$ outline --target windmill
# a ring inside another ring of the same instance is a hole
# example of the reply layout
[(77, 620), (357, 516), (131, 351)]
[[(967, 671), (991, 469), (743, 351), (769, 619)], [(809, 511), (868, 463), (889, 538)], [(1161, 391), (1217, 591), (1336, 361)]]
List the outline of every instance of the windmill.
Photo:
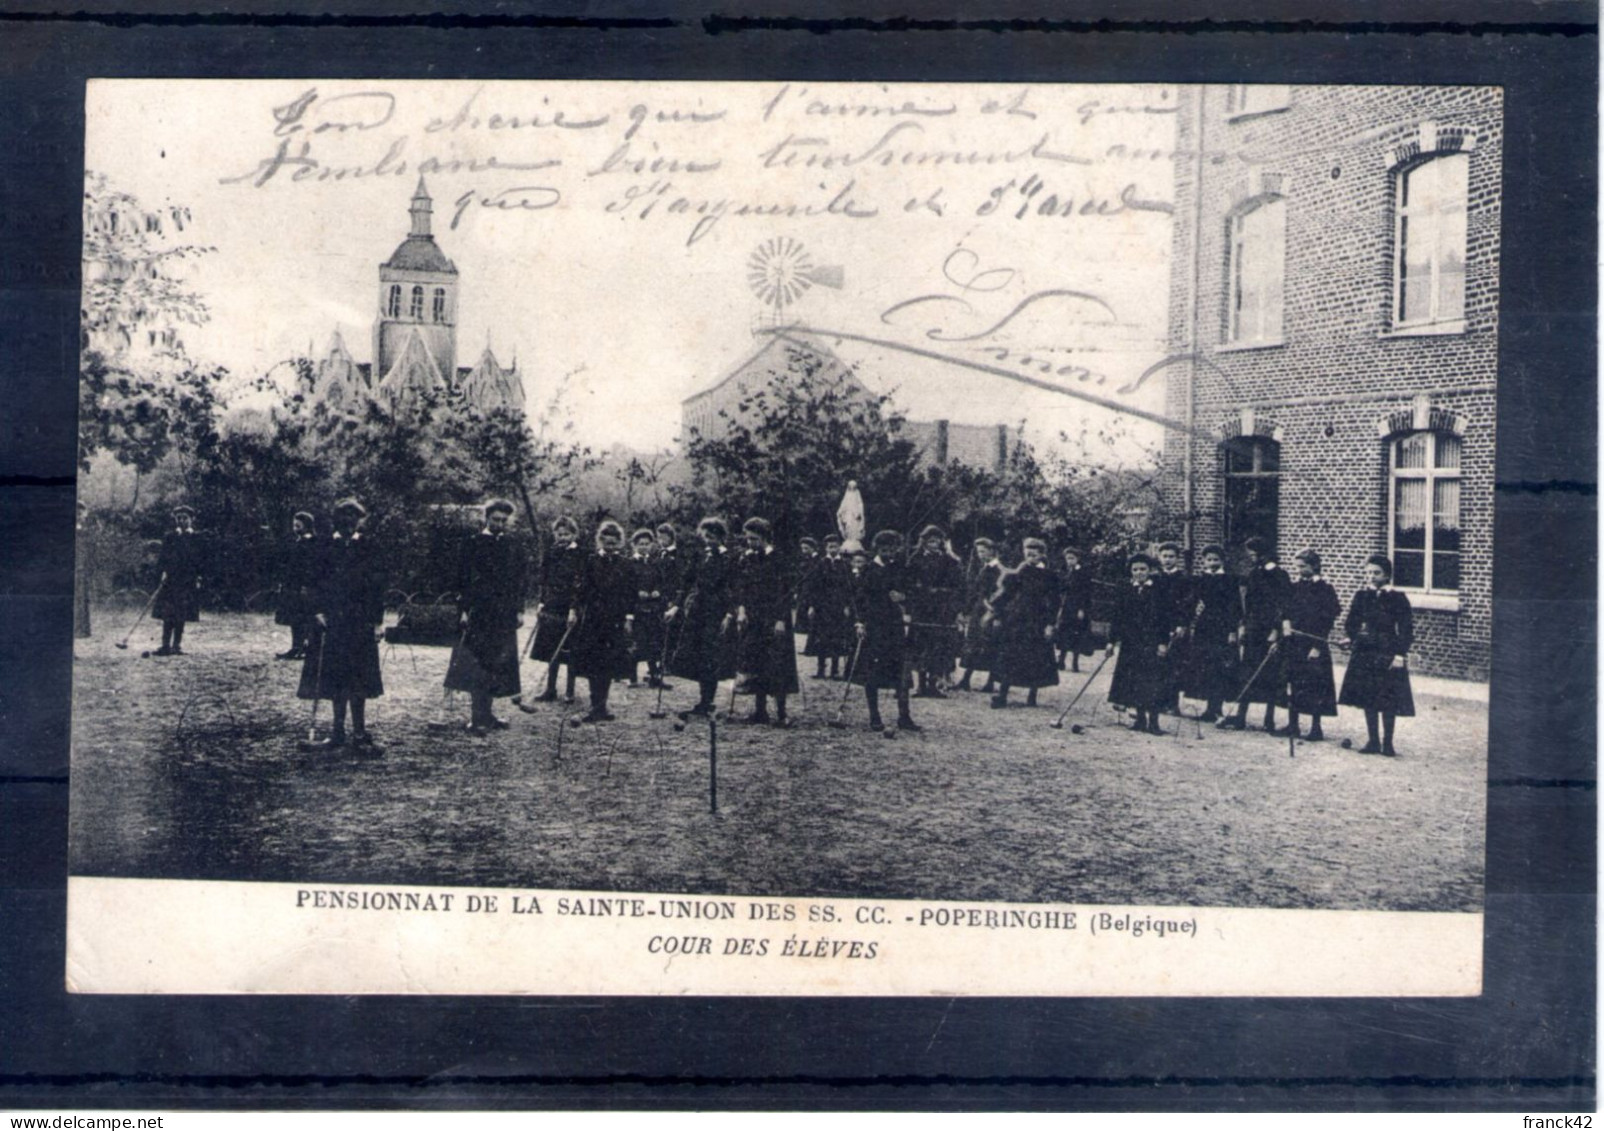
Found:
[(844, 269), (840, 266), (823, 266), (815, 264), (807, 250), (799, 241), (787, 236), (777, 236), (766, 240), (753, 251), (747, 261), (749, 285), (768, 310), (764, 319), (767, 325), (776, 327), (786, 324), (788, 311), (814, 284), (839, 290), (843, 285)]

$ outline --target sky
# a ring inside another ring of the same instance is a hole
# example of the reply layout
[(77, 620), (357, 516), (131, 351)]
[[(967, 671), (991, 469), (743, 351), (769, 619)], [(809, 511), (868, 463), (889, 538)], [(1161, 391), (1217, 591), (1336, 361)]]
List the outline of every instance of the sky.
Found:
[[(471, 365), (488, 343), (504, 365), (516, 356), (533, 409), (564, 381), (580, 436), (594, 445), (660, 449), (678, 436), (681, 403), (762, 345), (755, 332), (783, 321), (848, 336), (838, 352), (913, 418), (1018, 425), (1036, 442), (1109, 419), (1105, 410), (940, 359), (983, 363), (1155, 411), (1162, 408), (1162, 376), (1131, 392), (1129, 382), (1165, 354), (1175, 96), (1169, 87), (749, 83), (192, 81), (94, 80), (88, 95), (86, 165), (147, 205), (186, 204), (194, 222), (183, 238), (216, 249), (190, 266), (184, 280), (209, 304), (211, 322), (185, 335), (192, 354), (250, 377), (311, 346), (319, 357), (337, 328), (358, 361), (368, 361), (379, 300), (378, 267), (408, 232), (408, 204), (422, 172), (434, 200), (433, 234), (459, 270), (458, 364)], [(763, 286), (806, 262), (808, 287), (777, 308)], [(1156, 428), (1137, 425), (1136, 434), (1155, 443)]]

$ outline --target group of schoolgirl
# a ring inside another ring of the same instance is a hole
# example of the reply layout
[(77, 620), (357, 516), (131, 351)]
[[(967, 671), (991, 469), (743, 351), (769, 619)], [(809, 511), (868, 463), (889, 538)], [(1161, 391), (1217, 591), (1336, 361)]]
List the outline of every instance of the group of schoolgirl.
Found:
[[(1199, 552), (1200, 572), (1187, 574), (1179, 546), (1169, 542), (1158, 547), (1156, 558), (1141, 552), (1128, 559), (1129, 581), (1119, 592), (1110, 626), (1108, 654), (1117, 658), (1108, 701), (1133, 711), (1132, 729), (1161, 735), (1160, 714), (1179, 714), (1182, 694), (1206, 705), (1197, 718), (1225, 729), (1246, 730), (1249, 704), (1264, 704), (1263, 730), (1281, 736), (1323, 740), (1322, 719), (1336, 716), (1338, 704), (1363, 709), (1369, 738), (1360, 753), (1395, 756), (1395, 718), (1415, 714), (1407, 658), (1413, 640), (1412, 615), (1407, 595), (1392, 587), (1392, 564), (1385, 555), (1371, 555), (1365, 567), (1366, 582), (1352, 597), (1340, 640), (1330, 639), (1342, 607), (1334, 587), (1322, 577), (1320, 553), (1308, 548), (1295, 556), (1295, 576), (1288, 576), (1266, 539), (1250, 538), (1244, 545), (1249, 567), (1240, 577), (1226, 572), (1224, 548), (1209, 544)], [(1350, 652), (1340, 697), (1334, 685), (1332, 643)], [(1289, 712), (1285, 726), (1275, 725), (1278, 706)]]

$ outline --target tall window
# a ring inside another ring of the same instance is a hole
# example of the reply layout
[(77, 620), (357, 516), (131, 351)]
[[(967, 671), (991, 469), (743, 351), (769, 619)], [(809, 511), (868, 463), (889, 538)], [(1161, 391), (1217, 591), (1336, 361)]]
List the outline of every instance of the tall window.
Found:
[(1271, 197), (1231, 218), (1228, 249), (1229, 288), (1225, 340), (1232, 344), (1277, 343), (1282, 340), (1286, 202), (1280, 197)]
[(434, 322), (438, 323), (446, 321), (446, 294), (444, 288), (435, 288), (432, 297), (432, 316)]
[(1224, 446), (1225, 484), (1225, 533), (1228, 544), (1235, 548), (1253, 536), (1265, 538), (1272, 546), (1277, 543), (1279, 500), (1279, 443), (1267, 437), (1245, 436), (1228, 440)]
[(391, 286), (389, 290), (386, 312), (387, 317), (394, 318), (399, 318), (401, 313), (402, 295), (402, 288), (397, 284)]
[(1397, 179), (1395, 286), (1395, 324), (1402, 326), (1425, 325), (1462, 320), (1464, 316), (1469, 156), (1459, 152), (1430, 159), (1403, 172)]
[(1400, 587), (1441, 592), (1456, 592), (1460, 586), (1460, 511), (1461, 439), (1448, 432), (1416, 432), (1391, 442), (1390, 505), (1390, 554), (1394, 562), (1394, 583)]
[(424, 313), (424, 288), (420, 286), (414, 286), (411, 291), (410, 316), (413, 320), (422, 321)]

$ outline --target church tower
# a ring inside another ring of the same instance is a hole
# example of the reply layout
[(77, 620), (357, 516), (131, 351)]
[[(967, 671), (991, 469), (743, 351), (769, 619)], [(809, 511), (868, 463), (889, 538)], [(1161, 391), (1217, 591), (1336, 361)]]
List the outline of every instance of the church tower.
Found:
[(437, 245), (431, 231), (432, 202), (421, 175), (410, 205), (410, 231), (388, 260), (380, 266), (379, 313), (374, 325), (373, 380), (375, 388), (397, 389), (416, 386), (417, 374), (395, 372), (404, 358), (414, 368), (419, 358), (418, 346), (407, 349), (414, 336), (445, 382), (454, 382), (457, 373), (455, 343), (458, 281), (458, 270)]

